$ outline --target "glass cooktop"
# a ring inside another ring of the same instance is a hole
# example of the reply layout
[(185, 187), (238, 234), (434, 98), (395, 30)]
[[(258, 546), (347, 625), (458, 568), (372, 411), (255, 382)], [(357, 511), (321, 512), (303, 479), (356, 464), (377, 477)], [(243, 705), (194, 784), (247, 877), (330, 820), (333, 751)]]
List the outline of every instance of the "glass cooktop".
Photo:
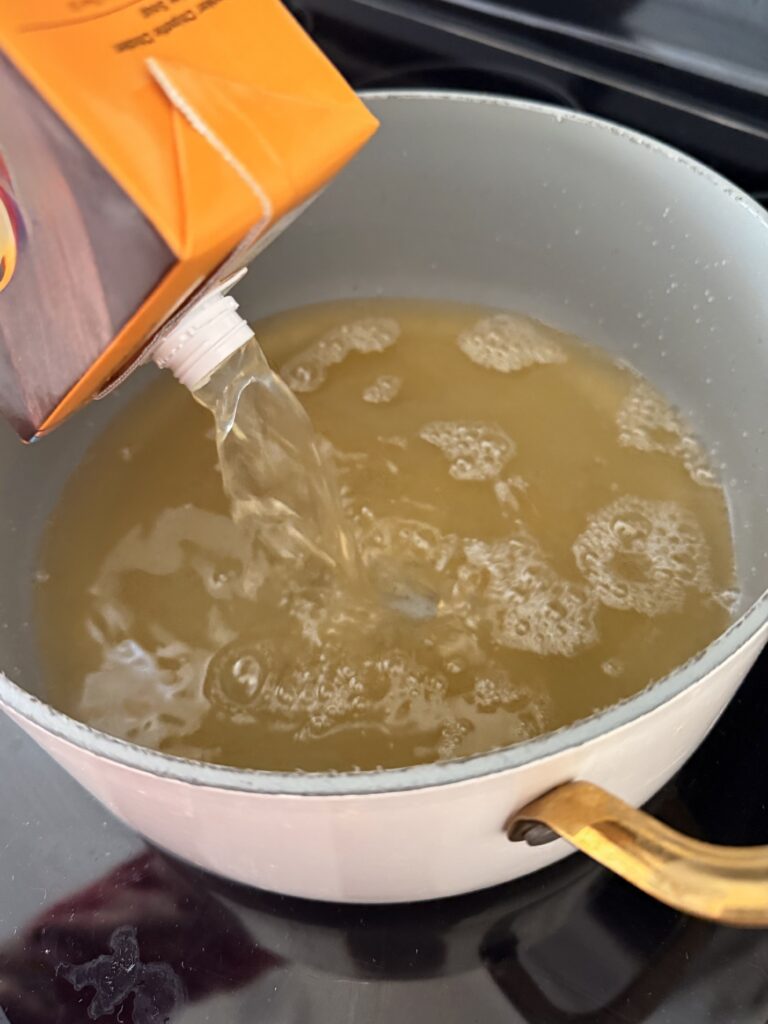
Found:
[(684, 149), (722, 172), (748, 191), (768, 197), (768, 0), (288, 0), (291, 7), (357, 88), (439, 87), (497, 92), (556, 103), (617, 121)]

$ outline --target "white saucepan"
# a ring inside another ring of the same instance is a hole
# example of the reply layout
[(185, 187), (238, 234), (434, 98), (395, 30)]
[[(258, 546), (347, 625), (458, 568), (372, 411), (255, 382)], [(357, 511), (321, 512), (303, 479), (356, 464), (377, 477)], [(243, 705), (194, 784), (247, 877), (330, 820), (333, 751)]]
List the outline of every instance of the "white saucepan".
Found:
[[(551, 735), (461, 761), (359, 774), (280, 774), (205, 765), (145, 750), (77, 723), (44, 703), (45, 684), (37, 665), (31, 581), (41, 529), (66, 477), (105, 422), (146, 383), (143, 373), (37, 445), (23, 450), (9, 432), (0, 438), (0, 555), (4, 569), (0, 598), (1, 703), (10, 716), (111, 811), (161, 847), (218, 874), (278, 892), (348, 902), (415, 901), (487, 887), (538, 870), (573, 851), (545, 825), (677, 907), (748, 925), (768, 921), (768, 852), (716, 851), (676, 837), (632, 810), (652, 796), (699, 745), (737, 689), (768, 636), (768, 437), (766, 430), (768, 363), (768, 215), (727, 181), (672, 149), (606, 122), (540, 105), (497, 98), (450, 94), (394, 94), (368, 97), (383, 126), (374, 141), (297, 223), (255, 261), (238, 294), (246, 315), (256, 317), (319, 299), (363, 295), (446, 297), (520, 310), (601, 344), (639, 369), (691, 414), (700, 433), (726, 468), (742, 593), (738, 622), (692, 661), (633, 698)], [(743, 742), (759, 742), (764, 723)]]

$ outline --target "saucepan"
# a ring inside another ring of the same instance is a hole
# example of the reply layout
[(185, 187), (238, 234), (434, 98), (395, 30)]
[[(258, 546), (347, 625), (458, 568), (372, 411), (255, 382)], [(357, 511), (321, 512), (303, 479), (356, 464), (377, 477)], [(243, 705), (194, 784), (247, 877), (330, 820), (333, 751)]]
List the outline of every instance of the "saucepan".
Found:
[(163, 849), (223, 876), (274, 891), (324, 900), (355, 902), (417, 901), (480, 889), (536, 871), (579, 848), (662, 900), (693, 913), (745, 925), (768, 925), (768, 850), (715, 848), (676, 834), (636, 809), (660, 789), (702, 741), (736, 691), (768, 636), (768, 435), (765, 428), (768, 369), (768, 215), (734, 186), (681, 153), (610, 123), (541, 105), (475, 94), (391, 93), (367, 97), (383, 126), (374, 141), (300, 219), (254, 262), (237, 296), (252, 319), (315, 300), (363, 295), (445, 297), (518, 310), (599, 343), (652, 379), (690, 416), (727, 480), (738, 564), (741, 601), (732, 627), (692, 660), (634, 697), (551, 734), (471, 758), (395, 770), (331, 774), (273, 773), (208, 765), (145, 750), (77, 723), (45, 704), (45, 681), (38, 662), (32, 583), (41, 531), (67, 477), (107, 421), (146, 386), (153, 371), (142, 371), (39, 444), (24, 450), (8, 432), (0, 438), (0, 555), (4, 571), (0, 588), (0, 701), (10, 716), (111, 811)]

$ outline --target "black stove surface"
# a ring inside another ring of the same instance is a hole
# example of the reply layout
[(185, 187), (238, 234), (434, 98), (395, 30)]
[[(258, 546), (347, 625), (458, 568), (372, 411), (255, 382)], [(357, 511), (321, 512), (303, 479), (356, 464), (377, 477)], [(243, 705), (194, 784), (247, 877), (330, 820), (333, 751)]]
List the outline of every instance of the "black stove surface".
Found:
[[(768, 931), (739, 931), (689, 919), (649, 899), (579, 855), (527, 879), (485, 892), (413, 907), (350, 907), (315, 904), (252, 891), (209, 877), (154, 850), (107, 814), (5, 718), (0, 716), (0, 1024), (77, 1024), (91, 1020), (129, 1024), (484, 1024), (637, 1024), (766, 1024), (768, 1020)], [(553, 102), (612, 118), (689, 150), (762, 199), (768, 196), (768, 7), (766, 0), (567, 0), (295, 0), (293, 9), (357, 88), (434, 87), (498, 92)], [(768, 782), (760, 724), (768, 719), (768, 657), (766, 652), (707, 741), (648, 808), (669, 824), (709, 842), (768, 844)]]
[[(363, 907), (318, 904), (262, 893), (216, 879), (157, 852), (108, 815), (4, 717), (0, 722), (0, 1021), (15, 1024), (82, 1024), (89, 1020), (127, 1024), (429, 1024), (598, 1024), (764, 1024), (768, 1019), (768, 931), (728, 929), (688, 918), (653, 901), (578, 854), (529, 878), (475, 894), (415, 906)], [(768, 654), (763, 657), (707, 741), (649, 806), (662, 820), (706, 840), (737, 844), (768, 843), (768, 780), (758, 726), (768, 718)]]
[(496, 92), (555, 103), (623, 123), (679, 147), (714, 167), (751, 193), (768, 198), (768, 0), (357, 0), (287, 0), (289, 6), (357, 89), (428, 87)]

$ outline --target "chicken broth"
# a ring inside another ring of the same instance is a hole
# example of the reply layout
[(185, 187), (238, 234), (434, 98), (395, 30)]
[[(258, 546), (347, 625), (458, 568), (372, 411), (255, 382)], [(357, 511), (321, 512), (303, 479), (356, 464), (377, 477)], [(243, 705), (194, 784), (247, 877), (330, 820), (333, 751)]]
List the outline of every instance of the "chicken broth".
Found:
[[(172, 754), (248, 768), (317, 771), (396, 767), (476, 754), (556, 729), (640, 691), (691, 657), (727, 628), (735, 595), (732, 539), (724, 491), (683, 416), (649, 383), (596, 348), (520, 315), (456, 304), (379, 299), (330, 303), (280, 314), (257, 325), (255, 333), (267, 358), (308, 414), (280, 450), (279, 474), (265, 473), (275, 440), (256, 423), (257, 444), (244, 426), (231, 449), (223, 400), (214, 376), (198, 396), (218, 420), (169, 380), (158, 381), (111, 423), (71, 478), (48, 524), (36, 586), (49, 700), (61, 710), (106, 732)], [(289, 395), (273, 425), (290, 413)], [(248, 498), (256, 470), (258, 495)]]

